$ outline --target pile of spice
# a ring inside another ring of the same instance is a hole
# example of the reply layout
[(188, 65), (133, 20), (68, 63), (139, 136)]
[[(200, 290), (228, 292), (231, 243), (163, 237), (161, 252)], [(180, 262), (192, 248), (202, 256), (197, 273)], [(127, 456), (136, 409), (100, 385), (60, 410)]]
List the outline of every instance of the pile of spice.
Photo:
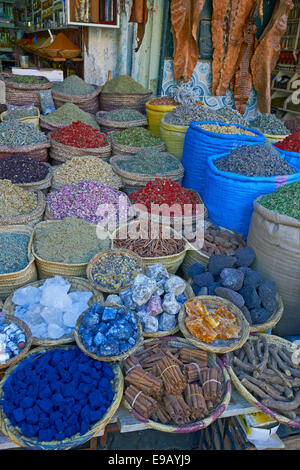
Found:
[(289, 135), (290, 131), (286, 127), (283, 122), (279, 119), (273, 114), (266, 113), (258, 115), (255, 119), (249, 121), (249, 125), (253, 128), (259, 129), (263, 134), (276, 135)]
[(300, 151), (300, 131), (298, 131), (291, 134), (281, 141), (279, 141), (274, 144), (277, 148), (288, 151), (293, 152), (299, 153)]
[(259, 201), (260, 204), (268, 209), (276, 212), (280, 214), (295, 218), (295, 219), (300, 220), (300, 206), (299, 202), (300, 198), (300, 182), (298, 181), (293, 183), (287, 184), (280, 187), (274, 192), (262, 197)]
[(103, 255), (97, 260), (95, 261), (91, 270), (92, 283), (98, 288), (113, 291), (119, 291), (126, 288), (131, 285), (135, 277), (143, 271), (143, 267), (138, 259), (129, 253), (128, 254), (122, 253), (115, 253), (111, 251)]
[(214, 163), (217, 168), (222, 171), (245, 175), (250, 177), (257, 176), (271, 177), (271, 176), (295, 174), (296, 170), (287, 162), (281, 158), (279, 153), (265, 146), (257, 145), (251, 146), (248, 145), (232, 150), (228, 156), (217, 159)]
[(182, 104), (171, 111), (165, 114), (163, 119), (167, 123), (175, 125), (185, 126), (189, 126), (192, 122), (199, 121), (218, 121), (225, 122), (225, 118), (220, 118), (217, 112), (209, 108), (206, 108), (195, 102), (192, 103)]
[(74, 218), (65, 218), (65, 219), (57, 221), (48, 225), (37, 225), (34, 234), (34, 250), (35, 254), (44, 260), (61, 263), (74, 264), (88, 263), (93, 257), (97, 253), (103, 250), (109, 249), (111, 244), (109, 237), (105, 238), (98, 238), (95, 227), (82, 220)]
[(114, 131), (113, 136), (114, 140), (119, 144), (132, 147), (148, 147), (160, 145), (162, 144), (162, 140), (158, 136), (154, 136), (150, 131), (142, 127), (131, 127), (133, 128), (128, 128), (122, 131)]
[(127, 311), (124, 307), (104, 306), (97, 304), (93, 304), (90, 309), (83, 316), (78, 332), (81, 340), (84, 346), (87, 351), (98, 356), (118, 356), (129, 352), (135, 345), (139, 338), (139, 327), (137, 319), (132, 311)]
[(27, 191), (13, 184), (11, 181), (5, 179), (0, 181), (0, 218), (7, 218), (32, 213), (37, 207), (38, 203), (36, 194), (33, 192)]
[(120, 292), (119, 295), (112, 294), (107, 297), (105, 304), (114, 303), (112, 304), (124, 306), (136, 313), (140, 320), (145, 333), (153, 333), (159, 331), (171, 331), (177, 326), (178, 320), (178, 314), (183, 304), (187, 299), (184, 294), (187, 285), (185, 281), (179, 277), (174, 275), (170, 275), (164, 265), (159, 263), (147, 267), (145, 274), (139, 274), (134, 281), (132, 287)]
[(13, 425), (18, 429), (21, 434), (32, 441), (40, 443), (57, 441), (61, 442), (74, 436), (86, 434), (93, 425), (100, 420), (110, 406), (114, 396), (114, 374), (111, 366), (107, 363), (95, 360), (87, 356), (77, 347), (72, 347), (67, 349), (55, 348), (42, 353), (38, 352), (31, 355), (19, 364), (10, 375), (3, 385), (3, 412)]
[(128, 122), (135, 121), (143, 119), (144, 121), (145, 117), (145, 116), (137, 110), (123, 108), (125, 109), (118, 109), (112, 110), (106, 113), (103, 117), (103, 118), (111, 121), (124, 122)]
[(53, 86), (52, 90), (68, 95), (87, 95), (92, 93), (95, 91), (95, 87), (92, 85), (87, 83), (78, 76), (76, 75), (71, 75), (65, 78), (63, 82), (58, 83)]
[(69, 125), (73, 122), (81, 121), (81, 122), (94, 128), (99, 130), (99, 126), (94, 116), (82, 110), (76, 105), (73, 103), (66, 103), (57, 109), (53, 112), (46, 114), (48, 115), (43, 115), (43, 118), (46, 122), (53, 123)]
[(76, 322), (81, 313), (89, 308), (89, 301), (94, 293), (77, 289), (70, 291), (71, 285), (68, 281), (60, 276), (55, 276), (45, 280), (43, 284), (39, 287), (28, 285), (15, 291), (11, 301), (15, 304), (14, 315), (24, 321), (29, 326), (34, 337), (39, 338), (57, 339), (73, 333)]
[(185, 310), (186, 314), (185, 323), (187, 329), (193, 337), (206, 343), (211, 343), (212, 341), (219, 340), (235, 339), (239, 337), (241, 329), (234, 314), (224, 305), (217, 308), (209, 308), (200, 300), (196, 298), (192, 298), (185, 303)]
[(8, 110), (6, 114), (2, 116), (2, 120), (5, 121), (9, 120), (16, 119), (16, 120), (25, 118), (30, 117), (38, 116), (38, 110), (33, 108), (20, 108), (22, 109), (18, 109)]
[(37, 78), (36, 76), (17, 75), (6, 79), (8, 82), (11, 82), (23, 84), (42, 84), (48, 82), (48, 81), (46, 78), (42, 77)]
[(0, 146), (7, 146), (11, 147), (31, 145), (41, 143), (47, 141), (47, 137), (44, 133), (37, 129), (31, 124), (15, 120), (11, 120), (4, 122), (0, 123)]
[(257, 135), (248, 130), (238, 127), (231, 125), (223, 126), (216, 124), (198, 124), (198, 127), (207, 131), (215, 133), (224, 134), (228, 134), (232, 135), (237, 134), (242, 135), (255, 136)]
[[(153, 208), (151, 204), (160, 205), (164, 204), (168, 206), (174, 206), (174, 215), (181, 216), (182, 214), (189, 215), (195, 214), (197, 209), (197, 204), (199, 204), (199, 199), (196, 193), (191, 190), (183, 188), (177, 183), (166, 178), (156, 178), (153, 180), (148, 182), (145, 187), (136, 192), (131, 193), (129, 196), (131, 200), (134, 204), (142, 204), (147, 207), (148, 212), (151, 212)], [(193, 205), (190, 207), (185, 207), (185, 205)], [(187, 214), (188, 209), (192, 214)]]
[(173, 99), (173, 98), (165, 96), (161, 97), (159, 97), (151, 99), (149, 103), (151, 105), (161, 105), (176, 106), (180, 104)]
[(54, 178), (55, 182), (65, 185), (79, 182), (85, 180), (99, 181), (113, 188), (118, 189), (122, 186), (122, 181), (114, 172), (111, 165), (101, 160), (100, 158), (91, 156), (85, 157), (74, 157), (58, 167), (54, 173)]
[(142, 93), (146, 93), (150, 91), (137, 82), (131, 77), (127, 75), (122, 75), (107, 81), (104, 85), (102, 89), (101, 93), (123, 93), (127, 94), (133, 93), (137, 94)]
[(253, 325), (265, 323), (277, 310), (278, 304), (276, 297), (277, 290), (275, 282), (268, 280), (263, 280), (261, 274), (250, 267), (255, 259), (255, 253), (253, 249), (248, 246), (237, 251), (234, 256), (218, 255), (214, 255), (210, 257), (209, 262), (206, 268), (199, 263), (194, 263), (189, 269), (189, 274), (192, 278), (193, 282), (191, 286), (196, 296), (207, 295), (215, 295), (227, 299), (239, 308), (243, 313), (247, 321)]
[[(185, 248), (185, 244), (182, 238), (177, 238), (172, 232), (167, 236), (162, 229), (161, 226), (157, 226), (157, 230), (153, 227), (144, 227), (138, 223), (135, 228), (140, 238), (132, 238), (129, 233), (126, 238), (122, 232), (119, 238), (117, 235), (113, 242), (114, 248), (122, 248), (128, 249), (136, 253), (140, 256), (154, 258), (162, 256), (170, 256), (182, 252)], [(153, 228), (154, 233), (150, 233)]]
[[(110, 187), (100, 182), (88, 181), (80, 181), (82, 182), (70, 184), (58, 191), (55, 191), (47, 195), (47, 208), (51, 216), (55, 219), (62, 219), (66, 217), (76, 217), (90, 223), (99, 225), (105, 224), (111, 220), (114, 222), (119, 221), (119, 218), (127, 218), (130, 205), (128, 198), (125, 194)], [(108, 206), (111, 209), (108, 215), (107, 210)]]
[(109, 144), (109, 139), (107, 135), (97, 130), (92, 126), (84, 123), (80, 121), (73, 121), (71, 125), (56, 130), (51, 134), (51, 138), (56, 141), (68, 146), (80, 148), (98, 148), (106, 146)]
[(44, 163), (38, 161), (28, 156), (13, 156), (0, 160), (0, 179), (6, 179), (16, 184), (36, 182), (44, 180), (47, 176), (49, 172), (49, 167)]
[(15, 233), (2, 233), (0, 236), (0, 274), (6, 274), (20, 271), (24, 269), (28, 264), (28, 246), (30, 239), (28, 235)]
[(219, 406), (224, 394), (224, 378), (220, 368), (208, 363), (208, 354), (204, 351), (188, 346), (177, 340), (171, 341), (159, 339), (146, 344), (142, 350), (127, 358), (123, 367), (125, 382), (125, 389), (124, 398), (140, 417), (141, 420), (150, 420), (166, 425), (183, 426), (198, 422), (211, 414)]
[(201, 249), (201, 253), (203, 253), (209, 257), (215, 254), (224, 254), (229, 256), (234, 255), (236, 251), (246, 246), (244, 240), (243, 235), (239, 235), (234, 230), (232, 234), (229, 230), (222, 230), (217, 226), (209, 226), (204, 233), (204, 241), (203, 245)]
[(217, 111), (218, 117), (224, 118), (228, 123), (237, 124), (246, 127), (250, 126), (249, 125), (246, 119), (236, 110), (232, 108), (228, 107), (223, 107)]
[(0, 364), (6, 362), (14, 357), (19, 355), (24, 349), (27, 343), (26, 337), (23, 330), (17, 324), (13, 322), (7, 322), (4, 317), (2, 319), (0, 316)]
[(180, 169), (180, 163), (169, 155), (169, 154), (161, 152), (155, 149), (149, 148), (144, 148), (139, 151), (136, 155), (127, 160), (121, 160), (117, 162), (117, 166), (121, 169), (133, 173), (139, 173), (151, 175), (151, 174), (166, 173)]

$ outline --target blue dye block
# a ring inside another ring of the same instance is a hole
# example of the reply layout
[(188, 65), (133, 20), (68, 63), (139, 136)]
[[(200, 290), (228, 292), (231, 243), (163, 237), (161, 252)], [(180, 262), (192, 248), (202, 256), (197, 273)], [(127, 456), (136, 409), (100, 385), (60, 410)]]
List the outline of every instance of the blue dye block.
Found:
[(102, 321), (107, 322), (115, 319), (117, 315), (117, 309), (112, 307), (105, 307), (103, 311), (102, 317)]

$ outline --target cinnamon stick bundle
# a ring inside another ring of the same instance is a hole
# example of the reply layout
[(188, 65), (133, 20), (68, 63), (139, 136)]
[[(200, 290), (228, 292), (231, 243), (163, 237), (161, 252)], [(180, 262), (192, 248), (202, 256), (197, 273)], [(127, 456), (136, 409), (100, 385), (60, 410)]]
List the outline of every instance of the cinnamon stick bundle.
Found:
[(162, 379), (167, 393), (178, 394), (182, 393), (186, 385), (186, 379), (180, 369), (179, 365), (175, 363), (169, 357), (165, 357), (157, 362), (156, 369), (157, 373), (155, 374), (161, 379)]
[(185, 398), (190, 410), (191, 414), (191, 420), (194, 421), (202, 418), (208, 414), (208, 411), (201, 387), (197, 384), (188, 384), (185, 391)]
[(210, 368), (207, 370), (203, 370), (201, 373), (201, 381), (200, 381), (205, 399), (206, 400), (215, 400), (217, 396), (217, 386), (220, 381), (218, 379), (218, 370), (215, 368)]
[(139, 367), (137, 368), (142, 368), (141, 364), (140, 363), (136, 357), (132, 356), (130, 357), (129, 357), (124, 361), (123, 370), (124, 368), (124, 373), (127, 374), (133, 369)]
[(139, 367), (140, 368), (135, 368), (130, 371), (125, 377), (125, 381), (136, 386), (137, 388), (150, 395), (153, 395), (157, 397), (161, 397), (163, 386), (163, 381), (155, 376), (148, 373), (143, 368)]
[(158, 403), (157, 409), (155, 411), (151, 416), (150, 418), (154, 421), (159, 422), (163, 424), (167, 424), (171, 422), (171, 419), (169, 415), (165, 409)]
[(163, 401), (165, 408), (171, 419), (174, 423), (178, 425), (182, 425), (186, 424), (190, 422), (190, 409), (184, 399), (182, 395), (178, 394), (170, 394), (164, 396)]
[(157, 401), (150, 397), (145, 395), (143, 392), (133, 385), (131, 385), (125, 389), (125, 397), (128, 402), (131, 406), (134, 409), (141, 415), (146, 418), (148, 418), (154, 413), (157, 408)]
[(191, 348), (182, 348), (180, 349), (179, 358), (185, 363), (198, 362), (201, 368), (202, 367), (207, 367), (208, 361), (208, 355), (206, 351), (203, 351), (199, 349)]
[(184, 373), (187, 379), (188, 383), (199, 381), (201, 378), (201, 373), (204, 371), (209, 370), (209, 369), (205, 367), (201, 367), (197, 362), (192, 362), (194, 363), (186, 364), (184, 368)]

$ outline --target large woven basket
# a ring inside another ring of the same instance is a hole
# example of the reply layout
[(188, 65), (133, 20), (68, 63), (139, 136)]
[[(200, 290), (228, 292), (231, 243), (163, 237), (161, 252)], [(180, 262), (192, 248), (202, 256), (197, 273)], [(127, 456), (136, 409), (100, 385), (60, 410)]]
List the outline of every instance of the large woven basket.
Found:
[[(56, 275), (65, 276), (73, 276), (77, 277), (86, 278), (86, 272), (88, 263), (82, 263), (72, 264), (64, 263), (49, 261), (43, 259), (35, 253), (34, 245), (35, 229), (39, 227), (46, 227), (52, 224), (57, 223), (58, 220), (48, 220), (39, 223), (35, 228), (33, 234), (33, 238), (32, 253), (34, 257), (40, 279), (45, 279)], [(95, 227), (95, 234), (96, 232), (96, 225)]]
[[(140, 150), (145, 149), (146, 147), (140, 147), (136, 147), (124, 145), (119, 144), (114, 138), (114, 132), (111, 132), (112, 151), (113, 155), (133, 155), (137, 154)], [(146, 148), (157, 150), (158, 151), (165, 151), (165, 144), (162, 142), (161, 144), (153, 146), (148, 147)]]
[(209, 343), (201, 341), (193, 337), (187, 329), (185, 325), (186, 314), (185, 309), (185, 303), (182, 307), (178, 316), (178, 321), (180, 330), (185, 337), (190, 343), (199, 348), (207, 351), (221, 354), (232, 351), (241, 347), (248, 339), (250, 332), (250, 327), (243, 314), (233, 303), (226, 299), (215, 296), (196, 296), (194, 298), (202, 302), (208, 308), (216, 309), (222, 306), (227, 307), (236, 318), (241, 329), (240, 335), (237, 339), (219, 340), (215, 340)]
[[(86, 312), (83, 312), (78, 319), (75, 328), (74, 334), (75, 340), (79, 348), (86, 354), (96, 360), (108, 362), (114, 362), (123, 360), (132, 355), (136, 350), (142, 346), (143, 342), (143, 337), (142, 326), (139, 317), (135, 314), (134, 314), (137, 321), (138, 327), (138, 337), (136, 342), (134, 346), (124, 353), (119, 355), (111, 356), (99, 356), (87, 350), (83, 344), (80, 337), (79, 333), (79, 329), (81, 325), (82, 319)], [(111, 304), (104, 305), (117, 308), (117, 309), (122, 308), (127, 312), (128, 310), (123, 306)]]
[[(230, 402), (231, 398), (231, 383), (229, 375), (221, 360), (213, 353), (209, 353), (208, 361), (211, 366), (217, 366), (220, 368), (224, 378), (224, 393), (221, 402), (210, 412), (206, 418), (200, 420), (190, 424), (181, 426), (163, 424), (146, 418), (142, 416), (132, 408), (132, 406), (123, 396), (123, 404), (136, 419), (144, 424), (148, 427), (159, 431), (177, 434), (184, 434), (198, 431), (207, 427), (220, 417), (222, 416)], [(195, 348), (184, 339), (174, 336), (176, 337), (169, 337), (161, 338), (161, 341), (167, 341), (169, 345), (175, 348), (185, 347), (186, 348)], [(148, 345), (154, 340), (146, 340), (144, 344)]]
[(44, 162), (46, 163), (42, 163), (48, 168), (48, 173), (46, 177), (42, 180), (34, 182), (26, 183), (18, 183), (18, 186), (23, 188), (24, 189), (32, 191), (41, 191), (45, 193), (45, 189), (46, 190), (51, 187), (52, 181), (53, 172), (52, 171), (52, 166), (48, 163)]
[(34, 77), (42, 81), (40, 84), (30, 84), (10, 82), (8, 79), (12, 77), (13, 75), (5, 73), (1, 74), (1, 78), (5, 83), (6, 103), (8, 104), (21, 106), (22, 105), (28, 105), (32, 104), (41, 110), (39, 94), (40, 91), (53, 88), (52, 87), (54, 84), (43, 77)]
[(153, 92), (149, 90), (148, 92), (140, 93), (113, 93), (101, 92), (99, 96), (100, 108), (101, 111), (108, 111), (116, 109), (125, 108), (134, 109), (144, 114), (146, 113), (145, 108), (145, 104), (150, 98)]
[(32, 252), (33, 234), (33, 230), (29, 226), (23, 225), (11, 225), (7, 226), (0, 226), (0, 234), (14, 233), (28, 235), (30, 238), (28, 246), (28, 265), (22, 270), (16, 272), (5, 274), (0, 274), (0, 297), (4, 298), (8, 297), (10, 293), (19, 288), (31, 282), (36, 281), (37, 277), (37, 272)]
[(106, 112), (102, 111), (98, 111), (96, 115), (96, 119), (98, 123), (100, 126), (102, 132), (122, 131), (123, 130), (128, 128), (135, 127), (147, 126), (148, 122), (146, 116), (145, 118), (133, 121), (114, 121), (107, 119), (105, 119)]
[(56, 109), (62, 106), (66, 103), (73, 103), (79, 107), (82, 111), (88, 112), (92, 114), (96, 114), (99, 110), (99, 95), (101, 91), (102, 87), (95, 86), (95, 91), (91, 93), (83, 95), (70, 95), (56, 91), (55, 89), (52, 89), (52, 95), (53, 99)]
[(87, 266), (86, 275), (88, 279), (95, 289), (99, 290), (99, 291), (111, 294), (116, 294), (125, 289), (131, 287), (133, 281), (124, 287), (120, 289), (109, 289), (102, 286), (96, 283), (93, 278), (92, 271), (94, 267), (101, 258), (110, 254), (119, 254), (130, 257), (136, 260), (140, 268), (140, 273), (144, 273), (145, 269), (145, 265), (142, 258), (132, 251), (125, 249), (118, 249), (120, 248), (114, 249), (113, 246), (111, 250), (104, 250), (101, 252), (96, 254), (90, 261)]
[(14, 322), (20, 329), (25, 336), (26, 341), (25, 342), (25, 346), (18, 355), (14, 356), (5, 362), (0, 362), (0, 370), (5, 369), (21, 361), (30, 349), (32, 342), (32, 338), (31, 331), (27, 324), (21, 320), (12, 316), (8, 314), (8, 312), (5, 313), (1, 312), (0, 317), (1, 323), (9, 324)]
[(0, 218), (0, 226), (19, 225), (23, 225), (34, 226), (43, 219), (43, 217), (46, 205), (46, 200), (44, 195), (42, 191), (36, 191), (35, 193), (37, 196), (37, 207), (30, 213), (7, 218)]
[[(90, 291), (93, 295), (88, 303), (90, 307), (94, 303), (103, 303), (104, 301), (103, 295), (99, 292), (95, 290), (87, 280), (77, 277), (71, 277), (65, 276), (63, 277), (71, 283), (70, 292), (81, 291)], [(51, 346), (71, 343), (74, 342), (74, 333), (65, 335), (58, 339), (44, 338), (32, 337), (32, 345)], [(14, 293), (11, 293), (4, 303), (4, 309), (6, 309), (7, 313), (15, 318), (15, 305), (12, 300)], [(33, 287), (40, 287), (44, 284), (45, 280), (39, 280), (29, 284)]]
[[(170, 274), (175, 274), (181, 265), (183, 261), (187, 251), (188, 247), (185, 241), (185, 247), (183, 251), (179, 253), (173, 255), (154, 257), (156, 258), (146, 257), (142, 257), (143, 262), (146, 267), (155, 264), (160, 263), (164, 265), (167, 270)], [(129, 224), (119, 227), (112, 235), (112, 248), (114, 248), (114, 240), (117, 236), (120, 229), (139, 223), (139, 220), (132, 220)], [(169, 232), (175, 232), (171, 227)], [(179, 234), (176, 235), (180, 237)], [(120, 248), (115, 248), (118, 249)]]
[(48, 149), (50, 146), (50, 142), (48, 139), (44, 142), (30, 145), (16, 146), (12, 147), (6, 146), (0, 146), (0, 160), (9, 157), (21, 155), (24, 156), (28, 156), (38, 161), (43, 162), (48, 162)]
[[(34, 107), (35, 110), (37, 114), (36, 116), (30, 116), (22, 118), (17, 119), (18, 121), (26, 123), (32, 124), (38, 129), (39, 129), (39, 125), (40, 113), (39, 109), (36, 107)], [(4, 111), (0, 116), (1, 121), (5, 121), (5, 117), (8, 113), (8, 111)]]
[[(69, 449), (81, 445), (99, 433), (103, 429), (105, 428), (119, 407), (123, 394), (124, 382), (122, 373), (118, 364), (112, 362), (111, 366), (114, 373), (114, 377), (112, 380), (114, 384), (114, 396), (111, 404), (101, 419), (90, 427), (87, 433), (80, 435), (79, 433), (74, 436), (67, 438), (62, 441), (40, 442), (35, 438), (30, 438), (23, 436), (19, 427), (14, 427), (8, 418), (4, 413), (1, 404), (0, 406), (0, 428), (2, 433), (11, 441), (20, 446), (40, 450), (58, 450)], [(46, 348), (40, 347), (34, 349), (27, 354), (26, 358), (31, 357), (33, 360), (37, 355), (41, 355), (52, 349), (69, 349), (78, 347), (73, 345), (66, 345), (64, 346), (56, 346), (52, 348)], [(9, 368), (6, 373), (0, 384), (0, 397), (3, 398), (3, 386), (18, 365), (16, 365)]]
[[(235, 373), (232, 365), (233, 355), (229, 354), (223, 357), (223, 361), (230, 375), (231, 380), (237, 391), (250, 403), (264, 413), (268, 415), (278, 422), (293, 427), (300, 428), (300, 417), (298, 414), (298, 419), (291, 419), (265, 406), (252, 395), (241, 382)], [(290, 351), (295, 352), (299, 358), (300, 350), (299, 346), (288, 341), (282, 338), (272, 335), (264, 334), (265, 341), (270, 344), (274, 344), (279, 347), (286, 347)], [(248, 341), (256, 341), (262, 333), (256, 333), (249, 337)]]
[(56, 141), (51, 137), (52, 133), (49, 134), (51, 144), (50, 155), (51, 157), (59, 162), (65, 162), (71, 159), (75, 156), (95, 156), (102, 159), (106, 160), (111, 154), (111, 145), (110, 141), (107, 145), (97, 148), (80, 148), (76, 147), (68, 146)]
[[(145, 337), (154, 338), (158, 338), (167, 336), (171, 336), (179, 332), (180, 331), (178, 323), (177, 325), (174, 329), (166, 331), (161, 330), (161, 331), (156, 332), (152, 333), (148, 333), (144, 331), (143, 332), (143, 336)], [(187, 286), (184, 292), (184, 296), (185, 295), (187, 299), (194, 297), (194, 293), (193, 290), (189, 284), (187, 284)]]
[(46, 121), (43, 117), (43, 115), (41, 115), (40, 118), (40, 128), (47, 136), (49, 132), (65, 127), (70, 124), (62, 123), (54, 123)]
[(124, 190), (128, 195), (131, 192), (138, 191), (146, 185), (148, 181), (152, 181), (156, 178), (167, 178), (181, 185), (183, 179), (184, 173), (184, 168), (178, 160), (174, 155), (163, 152), (162, 155), (168, 155), (169, 158), (179, 164), (178, 169), (165, 173), (147, 174), (130, 172), (122, 169), (118, 166), (118, 162), (123, 161), (130, 161), (133, 156), (121, 155), (116, 155), (110, 158), (109, 162), (112, 166), (115, 172), (123, 181)]

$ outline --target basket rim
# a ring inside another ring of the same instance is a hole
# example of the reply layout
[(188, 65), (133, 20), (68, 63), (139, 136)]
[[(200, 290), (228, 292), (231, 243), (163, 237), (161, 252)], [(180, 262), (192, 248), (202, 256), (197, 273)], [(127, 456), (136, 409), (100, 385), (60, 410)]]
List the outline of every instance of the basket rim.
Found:
[[(288, 418), (280, 413), (270, 409), (264, 405), (253, 396), (244, 386), (240, 381), (236, 375), (232, 366), (232, 354), (226, 354), (225, 357), (223, 355), (223, 362), (229, 373), (231, 379), (235, 387), (240, 394), (250, 403), (255, 406), (264, 413), (270, 416), (280, 423), (285, 424), (289, 426), (300, 428), (300, 417), (298, 421), (293, 419)], [(271, 335), (262, 333), (253, 333), (249, 338), (249, 340), (257, 340), (261, 335), (265, 338), (268, 343), (273, 344), (285, 346), (289, 349), (295, 351), (297, 348), (299, 351), (299, 346), (294, 345), (289, 341), (275, 335)]]
[(112, 248), (108, 250), (104, 250), (98, 253), (92, 258), (88, 264), (86, 272), (89, 281), (93, 287), (102, 292), (114, 294), (120, 292), (120, 290), (124, 290), (128, 288), (132, 285), (133, 281), (126, 286), (119, 289), (113, 289), (103, 288), (102, 286), (96, 285), (93, 279), (92, 274), (92, 270), (95, 264), (98, 260), (104, 256), (110, 255), (119, 254), (134, 258), (138, 263), (141, 269), (140, 273), (144, 273), (146, 268), (144, 264), (143, 260), (139, 255), (132, 251), (127, 249), (119, 248), (114, 249), (112, 245)]
[(185, 302), (182, 307), (178, 315), (178, 321), (181, 332), (187, 340), (199, 348), (211, 352), (220, 353), (220, 354), (232, 351), (241, 348), (243, 344), (247, 341), (250, 333), (250, 326), (240, 309), (228, 300), (217, 296), (202, 295), (193, 297), (195, 299), (202, 301), (212, 301), (228, 307), (231, 311), (237, 318), (241, 327), (241, 331), (239, 336), (237, 339), (229, 340), (220, 340), (224, 344), (220, 345), (215, 345), (211, 343), (215, 342), (206, 343), (197, 339), (193, 337), (187, 329), (185, 325), (185, 320), (186, 316), (185, 309)]
[(146, 117), (131, 121), (115, 121), (106, 119), (100, 114), (106, 114), (110, 111), (98, 111), (95, 116), (97, 120), (100, 125), (102, 124), (106, 127), (118, 128), (120, 127), (125, 129), (129, 127), (136, 127), (143, 126), (148, 124), (148, 121)]
[[(102, 89), (102, 86), (93, 85), (91, 85), (95, 87), (94, 91), (90, 93), (86, 94), (78, 95), (70, 95), (58, 91), (53, 88), (52, 90), (52, 94), (54, 99), (56, 98), (73, 102), (77, 100), (83, 100), (83, 105), (85, 101), (89, 101), (99, 95)], [(67, 51), (70, 51), (75, 52), (75, 50), (68, 49), (70, 50)], [(57, 52), (59, 51), (58, 49)]]
[[(43, 216), (46, 206), (46, 199), (44, 194), (41, 190), (37, 189), (31, 189), (33, 190), (28, 190), (28, 192), (36, 194), (37, 198), (37, 206), (32, 212), (11, 217), (5, 218), (1, 218), (0, 216), (0, 225), (13, 225), (17, 224), (18, 220), (22, 220), (26, 219), (27, 223), (32, 222), (36, 219)], [(26, 224), (26, 222), (23, 223)], [(18, 186), (20, 185), (15, 185)]]
[[(52, 148), (53, 148), (53, 141), (54, 143), (54, 148), (56, 144), (60, 144), (58, 145), (65, 147), (71, 151), (73, 150), (77, 150), (79, 149), (84, 151), (91, 152), (93, 151), (99, 153), (104, 153), (111, 149), (111, 145), (110, 141), (107, 145), (101, 147), (91, 148), (82, 148), (74, 147), (67, 145), (61, 143), (52, 138), (52, 135), (54, 131), (50, 131), (48, 135), (50, 139), (50, 143)], [(68, 126), (67, 124), (66, 128)]]
[(9, 314), (9, 313), (0, 312), (0, 318), (4, 319), (4, 322), (14, 322), (23, 332), (25, 334), (26, 342), (25, 346), (17, 356), (14, 356), (4, 363), (0, 363), (0, 370), (5, 368), (5, 369), (21, 361), (30, 349), (32, 344), (33, 337), (30, 329), (28, 325), (22, 320)]
[(109, 134), (111, 134), (111, 140), (112, 150), (115, 151), (122, 151), (130, 153), (137, 153), (142, 149), (155, 149), (165, 151), (165, 144), (160, 138), (161, 142), (161, 143), (156, 145), (140, 147), (124, 145), (125, 144), (120, 144), (115, 140), (114, 135), (115, 132), (121, 132), (119, 131), (113, 131)]
[[(114, 396), (110, 405), (100, 420), (92, 425), (86, 434), (82, 435), (78, 433), (70, 438), (67, 438), (62, 441), (44, 441), (40, 442), (35, 439), (24, 437), (18, 431), (16, 434), (16, 426), (13, 427), (13, 433), (6, 428), (6, 423), (10, 424), (10, 420), (5, 416), (1, 405), (0, 406), (0, 427), (2, 432), (7, 438), (21, 446), (26, 447), (26, 443), (29, 447), (33, 447), (37, 446), (42, 449), (45, 446), (53, 447), (58, 449), (63, 447), (68, 448), (72, 447), (74, 440), (76, 445), (76, 436), (81, 439), (78, 445), (84, 443), (105, 427), (117, 410), (118, 409), (122, 399), (124, 386), (124, 378), (120, 366), (116, 363), (111, 363), (112, 370), (114, 374), (113, 383), (114, 381)], [(43, 354), (53, 349), (73, 349), (79, 347), (76, 345), (58, 345), (60, 346), (44, 347), (38, 347), (28, 352), (25, 358), (29, 357), (34, 354)], [(0, 383), (0, 396), (3, 396), (3, 386), (4, 384), (11, 374), (19, 364), (17, 364), (8, 368)]]
[[(44, 338), (32, 336), (32, 344), (42, 346), (52, 346), (66, 344), (70, 343), (74, 341), (74, 330), (72, 333), (64, 335), (58, 339)], [(73, 285), (76, 284), (83, 286), (90, 290), (93, 295), (89, 301), (90, 302), (94, 297), (95, 301), (103, 302), (104, 300), (103, 295), (95, 290), (90, 284), (88, 280), (86, 279), (74, 276), (60, 276), (65, 279), (71, 283), (70, 289), (72, 289)], [(15, 310), (15, 305), (12, 301), (13, 293), (20, 288), (13, 291), (5, 300), (3, 307), (8, 310), (8, 315), (18, 319), (14, 314)], [(41, 279), (30, 283), (27, 283), (25, 287), (29, 286), (38, 287), (42, 286), (46, 279)]]
[(153, 92), (150, 89), (144, 92), (136, 93), (138, 92), (132, 93), (125, 92), (127, 93), (121, 92), (105, 92), (102, 88), (101, 93), (101, 94), (108, 95), (126, 96), (144, 96), (149, 95), (151, 96)]
[(9, 280), (11, 277), (15, 277), (17, 275), (25, 274), (28, 269), (34, 262), (34, 258), (32, 253), (33, 235), (33, 230), (30, 226), (23, 224), (18, 225), (6, 225), (0, 226), (0, 233), (17, 233), (24, 234), (29, 236), (28, 249), (27, 248), (28, 263), (24, 269), (10, 273), (0, 274), (0, 280), (5, 279)]
[[(100, 356), (87, 350), (83, 344), (80, 337), (79, 333), (79, 329), (81, 325), (83, 316), (83, 315), (90, 310), (85, 310), (78, 318), (74, 330), (74, 335), (75, 341), (78, 347), (86, 354), (92, 358), (96, 360), (107, 362), (111, 362), (120, 361), (125, 359), (133, 354), (137, 349), (143, 345), (144, 340), (142, 326), (140, 320), (138, 316), (135, 312), (132, 312), (137, 320), (138, 328), (138, 337), (136, 342), (134, 346), (133, 346), (124, 353), (119, 355), (105, 356)], [(105, 307), (114, 307), (118, 309), (123, 308), (126, 314), (130, 310), (122, 305), (112, 304), (114, 303), (109, 303), (101, 306)]]
[[(181, 426), (160, 423), (144, 417), (130, 407), (131, 406), (123, 395), (122, 403), (135, 418), (146, 425), (146, 426), (160, 431), (172, 433), (185, 433), (194, 432), (207, 427), (211, 424), (223, 414), (230, 402), (231, 398), (231, 393), (232, 387), (229, 373), (221, 360), (214, 353), (210, 352), (210, 357), (212, 357), (215, 364), (220, 368), (224, 378), (224, 392), (222, 400), (208, 415), (208, 416), (196, 422)], [(177, 336), (170, 337), (167, 337), (145, 340), (143, 344), (148, 344), (152, 341), (156, 341), (158, 340), (184, 344), (185, 347), (197, 348), (190, 344), (185, 338), (181, 338)]]

